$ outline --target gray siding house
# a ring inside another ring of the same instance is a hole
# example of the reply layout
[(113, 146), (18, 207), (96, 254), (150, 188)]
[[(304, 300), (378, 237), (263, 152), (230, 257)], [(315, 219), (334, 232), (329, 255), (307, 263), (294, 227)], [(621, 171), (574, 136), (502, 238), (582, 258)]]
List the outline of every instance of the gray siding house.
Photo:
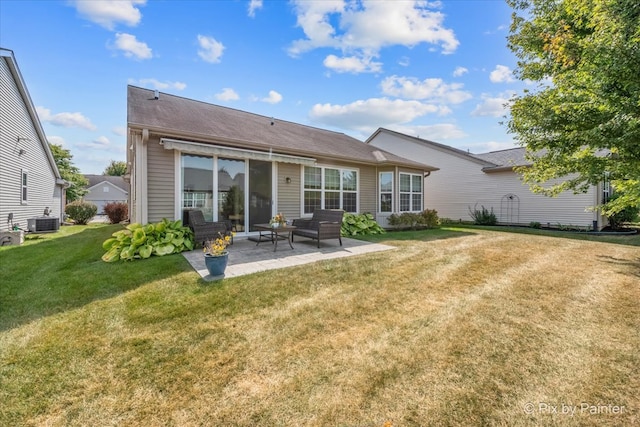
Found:
[(188, 210), (201, 209), (208, 220), (232, 219), (244, 234), (252, 233), (255, 224), (268, 222), (276, 213), (282, 213), (289, 219), (311, 216), (315, 209), (340, 209), (354, 213), (370, 212), (379, 218), (395, 210), (422, 210), (424, 194), (424, 176), (438, 169), (374, 147), (344, 134), (312, 127), (131, 86), (129, 86), (127, 100), (128, 141), (127, 154), (131, 221), (143, 223), (157, 221), (163, 218), (186, 220)]
[(98, 209), (98, 214), (104, 214), (104, 206), (109, 203), (117, 202), (128, 203), (128, 195), (129, 185), (122, 176), (91, 175), (84, 175), (88, 182), (87, 191), (83, 198), (85, 201), (90, 202), (96, 205)]
[(473, 154), (442, 144), (382, 128), (380, 128), (366, 141), (369, 145), (392, 152), (398, 155), (425, 162), (438, 167), (440, 170), (425, 181), (425, 208), (437, 209), (439, 217), (454, 220), (471, 221), (469, 210), (482, 207), (493, 210), (501, 224), (528, 225), (532, 222), (537, 222), (544, 226), (575, 226), (599, 229), (606, 225), (606, 219), (590, 208), (602, 203), (605, 191), (601, 186), (593, 186), (585, 193), (564, 192), (557, 197), (549, 197), (534, 193), (522, 181), (520, 175), (513, 171), (515, 166), (527, 166), (524, 147), (479, 154)]
[(46, 208), (50, 213), (50, 218), (58, 218), (58, 226), (62, 221), (64, 209), (64, 191), (67, 183), (61, 177), (35, 109), (17, 64), (13, 51), (0, 47), (0, 230), (7, 230), (10, 226), (8, 220), (9, 214), (13, 214), (13, 224), (19, 224), (21, 228), (27, 229), (29, 219), (42, 217)]

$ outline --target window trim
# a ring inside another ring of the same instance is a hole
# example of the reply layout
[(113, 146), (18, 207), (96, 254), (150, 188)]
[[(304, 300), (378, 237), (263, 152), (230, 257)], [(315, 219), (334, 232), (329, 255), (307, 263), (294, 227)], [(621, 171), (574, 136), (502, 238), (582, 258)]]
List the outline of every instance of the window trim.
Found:
[[(392, 171), (380, 171), (378, 175), (378, 212), (386, 214), (387, 213), (393, 213), (394, 211), (395, 200), (394, 196), (395, 184), (395, 173)], [(391, 175), (391, 190), (382, 192), (382, 184), (381, 180), (383, 174), (387, 174)], [(391, 207), (389, 211), (382, 211), (382, 194), (390, 194), (391, 198)]]
[[(305, 192), (320, 192), (320, 209), (326, 209), (325, 200), (325, 193), (339, 193), (339, 209), (342, 209), (346, 212), (351, 212), (344, 209), (344, 194), (355, 194), (356, 204), (354, 213), (359, 212), (360, 196), (360, 169), (352, 167), (333, 165), (323, 165), (318, 164), (311, 166), (304, 165), (301, 169), (301, 216), (311, 216), (313, 213), (305, 211)], [(306, 188), (305, 173), (307, 168), (316, 168), (320, 169), (320, 188)], [(340, 185), (340, 189), (326, 189), (326, 176), (325, 171), (328, 169), (338, 171)], [(351, 172), (355, 173), (356, 181), (356, 190), (345, 190), (343, 187), (343, 172)]]
[(21, 169), (20, 188), (20, 196), (21, 204), (24, 205), (28, 204), (28, 192), (29, 194), (28, 187), (29, 180), (28, 177), (28, 169)]
[[(424, 181), (423, 175), (414, 173), (404, 172), (399, 172), (398, 175), (399, 180), (398, 185), (399, 202), (398, 211), (401, 212), (420, 212), (423, 210), (424, 200)], [(409, 191), (403, 191), (401, 187), (401, 183), (403, 174), (409, 176), (410, 187)], [(409, 210), (403, 210), (402, 208), (401, 197), (404, 193), (409, 195)], [(414, 191), (413, 187), (414, 177), (419, 177), (420, 187), (420, 192)], [(414, 206), (414, 195), (420, 194), (420, 205), (418, 209)]]

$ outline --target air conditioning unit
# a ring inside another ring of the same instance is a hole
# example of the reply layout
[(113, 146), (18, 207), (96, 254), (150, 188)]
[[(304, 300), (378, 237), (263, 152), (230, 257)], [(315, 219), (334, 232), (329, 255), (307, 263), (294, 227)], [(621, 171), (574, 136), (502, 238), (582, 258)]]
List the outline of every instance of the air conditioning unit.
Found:
[(58, 230), (60, 222), (58, 218), (45, 216), (46, 217), (41, 217), (31, 218), (27, 219), (27, 228), (29, 232), (35, 232), (39, 233), (46, 232), (54, 232)]

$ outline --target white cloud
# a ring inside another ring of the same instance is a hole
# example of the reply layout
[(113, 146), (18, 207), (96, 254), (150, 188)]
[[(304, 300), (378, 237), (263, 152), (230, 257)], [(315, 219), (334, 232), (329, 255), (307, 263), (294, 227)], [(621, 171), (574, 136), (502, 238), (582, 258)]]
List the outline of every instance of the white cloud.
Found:
[(508, 112), (510, 99), (513, 93), (505, 93), (494, 97), (484, 94), (482, 96), (483, 102), (477, 105), (475, 109), (472, 111), (471, 115), (476, 117), (480, 116), (499, 117), (504, 116)]
[(134, 6), (145, 5), (146, 0), (77, 0), (74, 2), (77, 12), (86, 19), (99, 25), (109, 30), (113, 30), (116, 24), (121, 23), (130, 26), (135, 26), (139, 24), (142, 16), (139, 9)]
[(55, 136), (48, 136), (47, 139), (49, 143), (60, 146), (64, 147), (66, 144), (66, 143), (63, 137)]
[(409, 66), (410, 64), (410, 58), (405, 56), (403, 56), (398, 62), (399, 65), (405, 67)]
[(509, 67), (502, 65), (497, 65), (495, 69), (490, 74), (490, 78), (491, 82), (495, 83), (508, 82), (506, 83), (515, 81), (512, 72)]
[(117, 126), (112, 128), (112, 133), (119, 136), (126, 136), (127, 134), (127, 128), (123, 126)]
[(443, 140), (464, 138), (468, 135), (454, 124), (442, 123), (441, 124), (429, 125), (401, 126), (398, 125), (390, 126), (389, 129), (409, 135), (413, 135), (420, 138), (437, 142)]
[(183, 90), (187, 87), (186, 83), (175, 81), (177, 82), (166, 81), (162, 82), (156, 79), (152, 78), (136, 79), (129, 79), (128, 82), (129, 84), (138, 85), (146, 87), (150, 87), (154, 89), (163, 90), (170, 89)]
[(297, 25), (304, 31), (306, 38), (296, 40), (289, 46), (289, 55), (296, 56), (316, 48), (327, 47), (339, 49), (350, 54), (355, 52), (357, 57), (377, 57), (379, 50), (387, 46), (400, 45), (410, 47), (423, 43), (439, 46), (444, 54), (453, 53), (459, 44), (453, 31), (443, 25), (445, 15), (433, 9), (439, 5), (420, 0), (408, 1), (371, 1), (349, 2), (338, 0), (313, 2), (304, 0), (294, 0), (297, 17)]
[(265, 98), (262, 98), (261, 101), (272, 104), (276, 104), (282, 101), (283, 98), (282, 95), (277, 92), (273, 90), (272, 90), (270, 91), (269, 92), (269, 96)]
[(52, 114), (50, 110), (43, 107), (36, 107), (37, 112), (40, 120), (50, 123), (55, 126), (71, 128), (80, 128), (92, 131), (97, 129), (95, 125), (87, 118), (79, 112), (71, 113), (67, 112)]
[(459, 77), (467, 73), (468, 73), (469, 70), (467, 68), (459, 66), (454, 70), (453, 75), (455, 77)]
[(223, 44), (219, 42), (212, 37), (197, 35), (199, 47), (198, 54), (204, 61), (211, 63), (219, 63), (222, 55), (225, 48)]
[(219, 100), (226, 101), (238, 100), (239, 96), (233, 89), (229, 88), (223, 88), (222, 92), (215, 94), (215, 98)]
[(114, 147), (109, 139), (105, 136), (100, 136), (87, 143), (78, 143), (74, 146), (81, 148), (85, 148), (93, 150), (110, 151), (122, 151), (118, 149), (121, 147)]
[(352, 56), (339, 58), (334, 55), (328, 55), (325, 59), (323, 63), (327, 68), (339, 73), (344, 73), (346, 72), (355, 74), (365, 72), (380, 72), (381, 70), (382, 63), (378, 62), (372, 62), (372, 58), (368, 58)]
[(429, 78), (421, 81), (412, 77), (402, 77), (394, 75), (383, 80), (381, 84), (382, 92), (386, 95), (411, 99), (418, 99), (447, 104), (459, 104), (473, 97), (469, 92), (462, 90), (463, 85), (459, 83), (447, 84), (441, 79), (437, 78)]
[(123, 33), (116, 33), (115, 48), (122, 51), (126, 57), (138, 59), (148, 59), (152, 58), (152, 50), (148, 47), (146, 43), (138, 41), (134, 35)]
[(249, 5), (248, 14), (251, 18), (255, 16), (255, 11), (262, 8), (263, 4), (263, 0), (250, 0)]
[(317, 104), (313, 106), (309, 114), (311, 119), (315, 122), (344, 129), (358, 130), (363, 132), (391, 125), (410, 122), (416, 118), (429, 114), (438, 113), (439, 107), (413, 100), (392, 100), (385, 98), (372, 98), (365, 100), (360, 100), (345, 105)]

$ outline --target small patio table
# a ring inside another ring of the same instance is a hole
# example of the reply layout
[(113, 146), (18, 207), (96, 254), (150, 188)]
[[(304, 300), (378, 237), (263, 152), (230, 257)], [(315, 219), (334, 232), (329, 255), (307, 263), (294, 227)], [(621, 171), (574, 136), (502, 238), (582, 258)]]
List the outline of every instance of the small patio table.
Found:
[(295, 249), (292, 245), (292, 232), (298, 227), (290, 225), (280, 225), (276, 228), (269, 224), (255, 224), (253, 229), (259, 231), (259, 235), (249, 237), (249, 240), (256, 241), (256, 246), (265, 241), (271, 241), (274, 245), (274, 253), (277, 249), (278, 240), (282, 239), (287, 241), (291, 249)]

